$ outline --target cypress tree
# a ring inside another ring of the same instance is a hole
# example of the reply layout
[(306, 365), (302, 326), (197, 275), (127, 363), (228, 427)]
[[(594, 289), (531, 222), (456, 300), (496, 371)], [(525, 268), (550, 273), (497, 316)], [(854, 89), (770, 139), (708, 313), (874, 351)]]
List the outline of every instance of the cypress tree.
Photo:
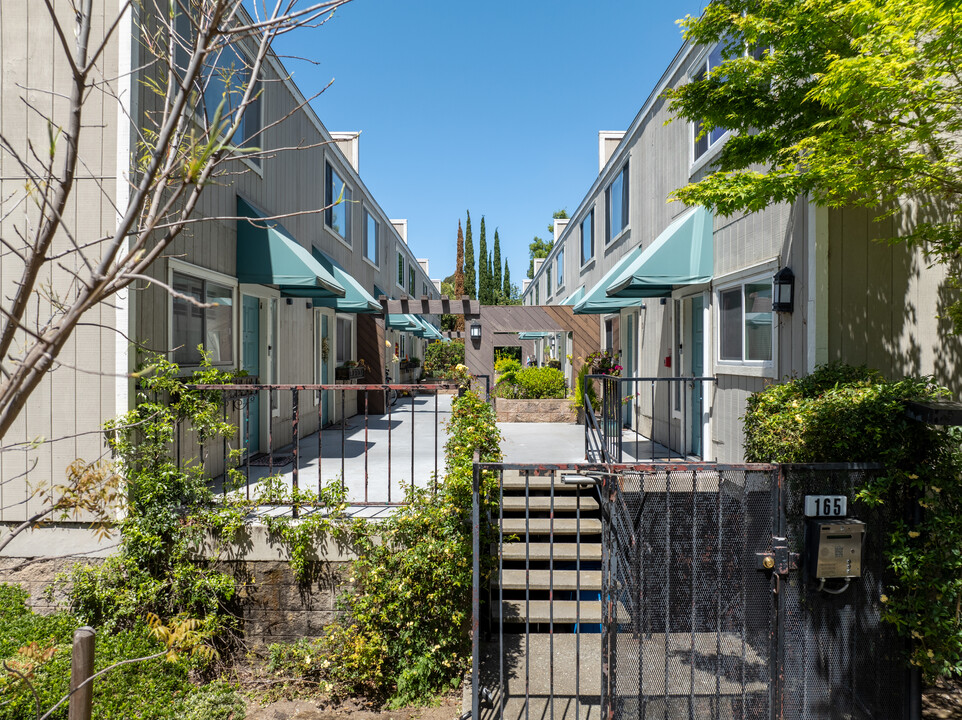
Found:
[(503, 276), (503, 285), (502, 292), (506, 303), (513, 299), (511, 289), (510, 272), (507, 259), (505, 260)]
[[(459, 220), (457, 238), (457, 250), (455, 279), (454, 279), (456, 299), (460, 299), (465, 293), (464, 256), (464, 239), (460, 219)], [(455, 331), (464, 332), (464, 315), (457, 315), (455, 318)]]
[(482, 304), (490, 304), (488, 296), (489, 285), (488, 278), (488, 257), (485, 233), (485, 218), (482, 216), (480, 227), (478, 261), (478, 298)]
[(493, 276), (492, 281), (493, 295), (496, 296), (501, 293), (502, 287), (501, 252), (498, 231), (496, 227), (494, 238), (494, 243), (492, 264)]
[(468, 210), (465, 229), (464, 252), (464, 291), (471, 299), (476, 299), (476, 281), (475, 264), (470, 215)]

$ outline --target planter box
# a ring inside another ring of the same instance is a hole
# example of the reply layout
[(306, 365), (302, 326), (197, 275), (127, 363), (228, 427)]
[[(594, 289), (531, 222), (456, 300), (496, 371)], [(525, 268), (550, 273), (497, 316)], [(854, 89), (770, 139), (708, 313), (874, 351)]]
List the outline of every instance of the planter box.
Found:
[(521, 400), (497, 398), (495, 403), (497, 422), (542, 422), (577, 423), (577, 411), (572, 405), (569, 399), (553, 399)]

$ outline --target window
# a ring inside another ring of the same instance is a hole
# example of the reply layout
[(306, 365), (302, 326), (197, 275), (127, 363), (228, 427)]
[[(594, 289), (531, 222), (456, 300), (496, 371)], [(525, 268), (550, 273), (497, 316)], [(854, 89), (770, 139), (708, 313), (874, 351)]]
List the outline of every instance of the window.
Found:
[(325, 222), (330, 229), (349, 244), (351, 244), (350, 211), (351, 191), (329, 163), (326, 166), (325, 191), (325, 204), (327, 208), (325, 212)]
[(336, 354), (336, 361), (337, 365), (341, 365), (345, 362), (353, 360), (353, 317), (346, 315), (337, 315), (336, 320), (336, 341), (337, 345)]
[(556, 268), (557, 286), (560, 287), (564, 285), (564, 248), (562, 247), (557, 256), (556, 263)]
[[(702, 125), (699, 121), (693, 124), (693, 140), (694, 146), (693, 159), (697, 160), (703, 155), (723, 137), (727, 131), (723, 128), (717, 127), (702, 135)], [(703, 80), (714, 69), (721, 65), (724, 61), (722, 54), (724, 43), (719, 43), (711, 51), (705, 59), (694, 68), (693, 79), (697, 81)]]
[(415, 294), (416, 280), (415, 271), (413, 265), (409, 265), (408, 270), (408, 291), (409, 295), (413, 297)]
[(396, 278), (397, 285), (403, 288), (405, 284), (405, 267), (404, 256), (399, 250), (397, 256), (397, 280)]
[(422, 296), (428, 296), (428, 287), (426, 283), (422, 283)]
[(550, 266), (546, 268), (546, 296), (550, 296), (553, 288), (552, 283), (552, 272)]
[(583, 265), (593, 258), (594, 254), (594, 213), (592, 209), (581, 223), (581, 264)]
[(534, 301), (534, 305), (540, 305), (540, 281), (535, 286)]
[[(198, 365), (202, 359), (198, 346), (202, 345), (209, 354), (213, 364), (225, 365), (233, 363), (233, 288), (221, 284), (174, 271), (172, 285), (174, 291), (195, 301), (191, 301), (176, 296), (172, 297), (172, 332), (173, 362), (183, 365)], [(203, 308), (194, 302), (213, 306)]]
[(364, 226), (364, 256), (377, 266), (379, 263), (379, 225), (376, 219), (365, 209), (364, 212), (365, 219)]
[(719, 357), (720, 361), (770, 363), (773, 357), (773, 333), (772, 284), (770, 278), (758, 279), (718, 291), (719, 321)]
[[(250, 63), (235, 45), (226, 45), (214, 55), (208, 56), (208, 61), (202, 73), (204, 107), (207, 124), (212, 123), (217, 109), (223, 103), (221, 110), (221, 120), (229, 123), (233, 121), (240, 108), (251, 79)], [(247, 105), (237, 129), (232, 139), (233, 144), (239, 147), (257, 147), (259, 143), (259, 135), (262, 129), (261, 114), (261, 84), (255, 80), (251, 101)], [(259, 159), (255, 156), (247, 159), (259, 165)]]
[(606, 205), (606, 242), (609, 242), (619, 235), (628, 225), (628, 163), (626, 162), (621, 171), (605, 191)]

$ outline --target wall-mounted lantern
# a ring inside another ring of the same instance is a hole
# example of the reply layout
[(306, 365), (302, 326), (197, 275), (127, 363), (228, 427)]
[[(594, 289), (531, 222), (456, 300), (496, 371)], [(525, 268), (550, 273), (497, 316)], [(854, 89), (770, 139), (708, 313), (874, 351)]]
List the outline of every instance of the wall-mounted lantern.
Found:
[(481, 338), (481, 325), (478, 323), (473, 323), (470, 327), (470, 336), (472, 340), (479, 341)]
[(785, 312), (789, 313), (793, 312), (794, 306), (794, 290), (795, 278), (794, 274), (790, 268), (784, 267), (775, 274), (773, 278), (773, 300), (772, 309), (776, 312)]

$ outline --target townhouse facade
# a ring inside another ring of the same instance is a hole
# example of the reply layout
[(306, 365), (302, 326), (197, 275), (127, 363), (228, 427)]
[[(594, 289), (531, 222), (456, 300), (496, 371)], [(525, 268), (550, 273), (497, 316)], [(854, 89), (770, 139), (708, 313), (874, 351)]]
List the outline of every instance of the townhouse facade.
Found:
[(670, 192), (705, 176), (729, 134), (719, 129), (700, 139), (696, 125), (671, 118), (663, 92), (686, 82), (721, 60), (716, 49), (683, 45), (625, 132), (599, 132), (599, 172), (522, 295), (523, 304), (574, 304), (574, 312), (596, 314), (604, 332), (606, 346), (618, 355), (623, 377), (714, 377), (714, 382), (703, 384), (655, 383), (652, 392), (631, 393), (624, 406), (624, 423), (674, 450), (712, 460), (735, 463), (743, 459), (742, 417), (749, 395), (788, 376), (805, 375), (821, 364), (838, 361), (877, 368), (889, 377), (929, 373), (957, 394), (962, 388), (958, 364), (960, 345), (940, 315), (951, 298), (944, 266), (930, 266), (923, 249), (876, 241), (894, 237), (911, 224), (917, 209), (907, 203), (893, 219), (877, 223), (871, 210), (817, 208), (805, 198), (769, 207), (760, 212), (724, 217), (669, 201)]
[[(256, 377), (261, 384), (335, 384), (338, 367), (363, 361), (368, 369), (360, 381), (382, 383), (387, 372), (395, 382), (415, 379), (394, 358), (422, 358), (426, 343), (437, 336), (438, 318), (382, 317), (380, 298), (441, 296), (424, 261), (409, 248), (407, 221), (390, 218), (360, 175), (359, 132), (331, 133), (323, 124), (278, 57), (270, 53), (259, 78), (250, 78), (248, 46), (226, 47), (214, 61), (205, 93), (217, 98), (255, 81), (260, 95), (248, 109), (239, 136), (262, 152), (232, 159), (229, 173), (206, 188), (190, 223), (149, 273), (156, 283), (146, 278), (92, 312), (90, 323), (78, 329), (64, 354), (65, 363), (37, 390), (4, 445), (44, 438), (27, 450), (0, 452), (0, 521), (14, 521), (29, 516), (39, 502), (32, 490), (64, 482), (66, 467), (78, 457), (90, 461), (104, 456), (102, 423), (131, 409), (138, 392), (131, 373), (157, 351), (178, 364), (185, 375), (199, 367), (202, 347), (215, 367)], [(158, 97), (147, 82), (160, 66), (151, 64), (141, 31), (161, 4), (151, 4), (126, 13), (103, 58), (103, 76), (113, 79), (109, 94), (93, 94), (86, 112), (99, 120), (81, 139), (82, 168), (66, 225), (81, 244), (114, 233), (118, 208), (126, 208), (129, 175), (147, 115), (158, 109)], [(21, 152), (47, 134), (46, 122), (24, 108), (22, 87), (32, 86), (43, 109), (54, 115), (55, 95), (66, 75), (46, 9), (31, 2), (5, 6), (0, 31), (0, 130)], [(269, 431), (275, 448), (293, 440), (291, 394), (260, 392), (251, 403), (249, 423), (233, 444), (250, 437), (245, 452), (267, 451)], [(344, 405), (334, 393), (301, 392), (300, 436), (357, 411), (356, 393), (348, 393)], [(0, 225), (4, 237), (30, 228), (29, 205), (13, 206), (24, 182), (9, 161), (0, 166), (0, 195), (6, 202)], [(110, 0), (99, 0), (97, 31), (101, 38), (121, 5)], [(17, 265), (6, 256), (0, 266), (0, 286), (7, 288), (19, 278)], [(51, 266), (50, 287), (67, 293), (71, 274)], [(206, 469), (215, 476), (224, 470), (224, 453), (213, 448)], [(53, 253), (70, 251), (70, 239), (58, 236)], [(232, 420), (239, 425), (244, 417), (239, 406), (226, 406)], [(196, 447), (188, 433), (183, 447)]]

